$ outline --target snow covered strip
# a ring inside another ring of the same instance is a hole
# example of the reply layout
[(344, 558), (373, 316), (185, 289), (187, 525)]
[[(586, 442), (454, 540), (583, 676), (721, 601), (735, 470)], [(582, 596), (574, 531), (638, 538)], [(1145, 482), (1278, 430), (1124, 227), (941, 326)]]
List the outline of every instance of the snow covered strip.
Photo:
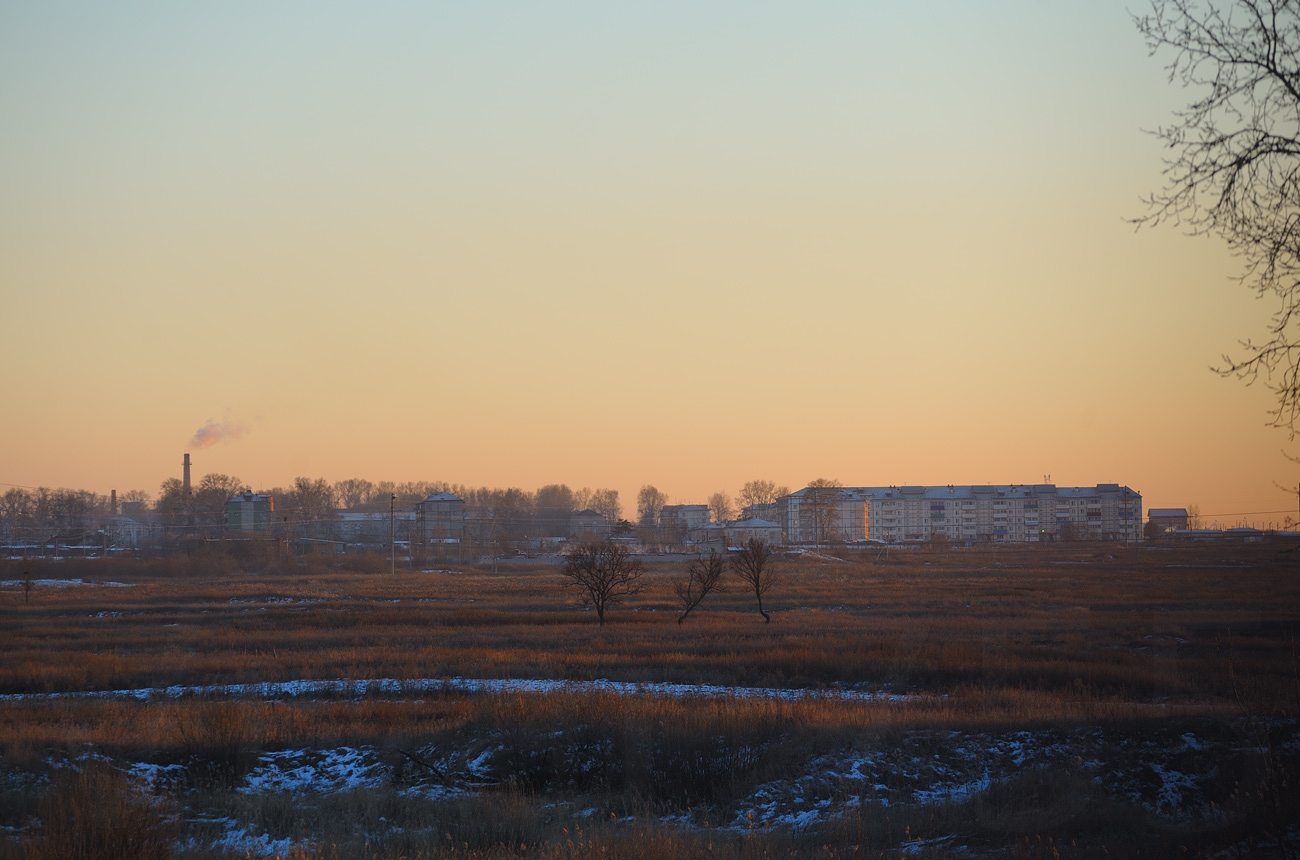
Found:
[[(37, 579), (29, 581), (31, 586), (44, 588), (51, 587), (79, 587), (77, 586), (124, 588), (133, 587), (132, 584), (108, 581), (86, 581), (79, 579)], [(0, 582), (0, 587), (23, 587), (28, 584), (28, 580), (5, 580)]]
[(220, 696), (238, 698), (290, 698), (315, 695), (362, 696), (369, 694), (408, 694), (450, 692), (501, 694), (510, 693), (601, 693), (644, 696), (764, 698), (792, 701), (819, 700), (877, 702), (901, 702), (935, 697), (849, 690), (756, 688), (664, 683), (635, 683), (604, 680), (584, 681), (533, 679), (476, 679), (455, 677), (443, 679), (314, 680), (247, 684), (176, 686), (125, 690), (1, 694), (0, 701), (38, 701), (73, 698), (118, 698), (142, 700), (191, 696)]

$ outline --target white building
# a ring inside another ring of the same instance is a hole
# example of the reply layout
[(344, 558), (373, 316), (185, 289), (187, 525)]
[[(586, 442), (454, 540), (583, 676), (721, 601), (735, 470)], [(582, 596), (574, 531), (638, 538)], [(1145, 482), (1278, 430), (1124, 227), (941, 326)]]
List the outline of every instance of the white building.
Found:
[(721, 523), (708, 523), (691, 529), (690, 538), (697, 550), (711, 548), (721, 551), (734, 547), (743, 547), (750, 539), (758, 539), (776, 547), (784, 543), (781, 526), (777, 523), (757, 518), (746, 518), (739, 520)]
[(838, 487), (833, 490), (806, 488), (777, 501), (774, 512), (765, 506), (764, 513), (775, 513), (789, 543), (822, 543), (870, 538), (890, 542), (931, 540), (936, 537), (956, 542), (1039, 542), (1069, 540), (1139, 540), (1142, 536), (1141, 494), (1117, 484), (1099, 484), (1094, 487), (1058, 487), (1053, 484), (1013, 485)]
[(664, 505), (660, 511), (659, 520), (659, 525), (664, 528), (680, 529), (686, 531), (703, 526), (710, 521), (710, 512), (707, 505), (697, 504), (680, 504), (678, 505)]

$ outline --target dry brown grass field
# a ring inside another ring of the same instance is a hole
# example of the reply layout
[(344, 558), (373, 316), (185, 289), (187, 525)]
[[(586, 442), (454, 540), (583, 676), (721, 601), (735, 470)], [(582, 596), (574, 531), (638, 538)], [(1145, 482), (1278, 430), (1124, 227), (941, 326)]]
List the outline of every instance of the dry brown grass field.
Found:
[[(135, 561), (77, 559), (0, 562), (0, 767), (0, 857), (118, 856), (102, 845), (75, 846), (79, 832), (104, 832), (106, 846), (134, 838), (167, 856), (413, 857), (1178, 856), (1232, 852), (1291, 857), (1300, 849), (1295, 766), (1300, 712), (1300, 553), (1269, 544), (1180, 548), (1095, 545), (957, 550), (844, 551), (782, 559), (782, 580), (764, 603), (774, 619), (767, 625), (736, 580), (679, 624), (673, 582), (684, 578), (688, 556), (646, 556), (646, 589), (610, 611), (604, 628), (563, 584), (556, 557), (388, 568), (387, 559), (249, 555), (227, 545), (190, 557)], [(766, 689), (760, 696), (628, 693), (577, 685), (545, 692), (409, 685), (382, 692), (86, 695), (95, 692), (324, 680), (458, 679), (608, 680)], [(147, 803), (101, 803), (103, 796), (143, 798)], [(784, 699), (770, 690), (815, 691)]]

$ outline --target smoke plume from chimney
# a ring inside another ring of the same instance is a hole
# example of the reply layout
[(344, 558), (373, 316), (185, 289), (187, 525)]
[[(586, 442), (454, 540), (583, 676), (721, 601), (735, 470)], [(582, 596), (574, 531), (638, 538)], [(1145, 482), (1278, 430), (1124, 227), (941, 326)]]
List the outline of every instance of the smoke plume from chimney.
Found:
[(203, 427), (197, 430), (190, 443), (190, 447), (202, 449), (224, 441), (233, 441), (239, 439), (245, 431), (245, 427), (229, 422), (218, 423), (210, 418)]

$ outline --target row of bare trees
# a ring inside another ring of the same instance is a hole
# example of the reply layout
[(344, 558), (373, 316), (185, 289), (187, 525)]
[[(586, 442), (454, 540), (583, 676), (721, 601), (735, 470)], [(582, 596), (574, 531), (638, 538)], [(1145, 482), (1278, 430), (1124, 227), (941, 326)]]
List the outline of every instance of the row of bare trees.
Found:
[[(583, 604), (591, 606), (596, 612), (599, 626), (605, 624), (606, 611), (627, 597), (640, 593), (643, 587), (644, 566), (626, 545), (610, 541), (584, 543), (570, 553), (562, 570), (565, 578), (564, 585), (578, 590)], [(767, 624), (772, 618), (763, 605), (764, 598), (778, 582), (775, 548), (755, 537), (727, 560), (712, 549), (708, 556), (697, 557), (687, 565), (685, 579), (674, 583), (674, 591), (683, 609), (677, 620), (679, 625), (712, 593), (723, 590), (723, 577), (728, 568), (755, 596), (758, 610)]]
[(34, 490), (11, 488), (0, 496), (0, 536), (10, 540), (33, 534), (52, 534), (84, 530), (88, 522), (108, 516), (110, 504), (108, 497), (82, 490), (38, 488)]
[[(287, 485), (257, 490), (275, 498), (274, 524), (300, 535), (327, 538), (337, 511), (380, 513), (391, 508), (407, 512), (432, 493), (447, 492), (464, 500), (468, 517), (491, 525), (493, 537), (502, 545), (517, 545), (526, 537), (574, 535), (573, 514), (589, 509), (602, 516), (612, 533), (630, 534), (634, 527), (624, 519), (618, 490), (607, 488), (571, 488), (565, 484), (550, 484), (531, 492), (518, 488), (475, 487), (434, 481), (374, 482), (357, 477), (336, 481), (300, 476)], [(211, 530), (223, 526), (228, 500), (250, 489), (250, 485), (235, 476), (213, 472), (202, 477), (187, 494), (180, 478), (169, 478), (160, 485), (156, 500), (140, 489), (119, 494), (119, 513), (137, 520), (157, 522), (171, 529)], [(42, 537), (58, 533), (102, 528), (113, 513), (108, 497), (85, 491), (13, 488), (0, 496), (0, 538)], [(726, 492), (715, 493), (708, 502), (713, 521), (731, 520), (739, 507), (772, 503), (789, 489), (761, 479), (743, 485), (734, 503)], [(654, 544), (672, 540), (657, 528), (668, 495), (647, 484), (637, 496), (637, 516), (642, 538)]]
[[(746, 508), (756, 505), (770, 504), (791, 492), (788, 486), (780, 486), (768, 480), (755, 480), (744, 483), (735, 499), (725, 491), (719, 491), (710, 495), (707, 502), (711, 518), (714, 522), (723, 522), (731, 519)], [(639, 524), (644, 527), (651, 527), (659, 524), (661, 513), (669, 497), (652, 485), (644, 485), (638, 494), (637, 507)]]

